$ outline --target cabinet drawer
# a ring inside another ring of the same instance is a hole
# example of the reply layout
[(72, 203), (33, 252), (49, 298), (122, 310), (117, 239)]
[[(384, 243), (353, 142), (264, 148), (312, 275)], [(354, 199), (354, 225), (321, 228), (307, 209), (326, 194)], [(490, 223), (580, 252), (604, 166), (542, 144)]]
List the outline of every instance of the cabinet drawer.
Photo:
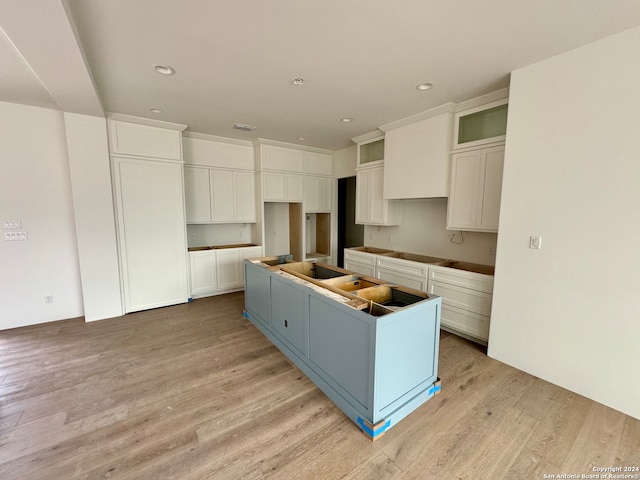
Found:
[(429, 281), (428, 286), (428, 293), (437, 295), (442, 297), (442, 303), (449, 306), (456, 307), (463, 310), (483, 315), (490, 316), (491, 310), (492, 295), (485, 293), (461, 287), (433, 281)]
[(359, 252), (355, 252), (351, 250), (345, 249), (344, 253), (345, 263), (347, 260), (370, 266), (375, 268), (377, 255), (373, 254)]
[(470, 335), (484, 341), (488, 341), (489, 333), (490, 317), (488, 316), (466, 311), (444, 304), (441, 310), (441, 325), (443, 329)]
[(383, 256), (377, 256), (377, 267), (413, 276), (421, 277), (427, 280), (429, 265), (409, 260), (396, 259)]
[(492, 294), (494, 277), (490, 275), (464, 271), (446, 267), (436, 266), (430, 266), (429, 271), (429, 280), (467, 288), (481, 292)]
[(376, 278), (392, 283), (422, 291), (427, 291), (427, 279), (426, 274), (422, 277), (399, 272), (396, 270), (389, 269), (382, 267), (378, 267), (376, 271)]
[(344, 266), (345, 269), (366, 276), (375, 277), (375, 267), (373, 263), (364, 263), (359, 261), (353, 260), (345, 259)]

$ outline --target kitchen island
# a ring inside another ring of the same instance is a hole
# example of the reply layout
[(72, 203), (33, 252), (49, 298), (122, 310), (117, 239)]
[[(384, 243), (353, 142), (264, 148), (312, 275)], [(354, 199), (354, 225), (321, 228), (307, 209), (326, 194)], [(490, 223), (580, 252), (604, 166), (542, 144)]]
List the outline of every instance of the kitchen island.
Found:
[(285, 256), (245, 260), (245, 316), (323, 391), (371, 439), (377, 438), (439, 391), (440, 385), (437, 376), (441, 299), (434, 295), (395, 285), (333, 266), (310, 262), (291, 262)]

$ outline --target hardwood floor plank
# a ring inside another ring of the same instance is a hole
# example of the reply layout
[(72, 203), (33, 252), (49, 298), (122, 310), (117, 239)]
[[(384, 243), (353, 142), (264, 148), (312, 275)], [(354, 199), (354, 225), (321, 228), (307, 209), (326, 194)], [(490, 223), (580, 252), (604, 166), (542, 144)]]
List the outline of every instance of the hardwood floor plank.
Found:
[(571, 450), (561, 465), (563, 471), (581, 473), (593, 473), (593, 467), (612, 466), (616, 461), (616, 453), (624, 430), (626, 418), (624, 414), (598, 403), (592, 402), (587, 416)]
[(287, 479), (414, 479), (447, 478), (536, 479), (597, 463), (640, 464), (640, 422), (487, 357), (485, 348), (445, 332), (441, 334), (439, 368), (443, 392), (424, 404), (374, 443), (367, 439), (356, 426), (242, 315), (243, 294), (236, 293), (86, 324), (80, 318), (0, 332), (0, 478), (14, 480), (86, 479), (107, 478), (118, 480)]

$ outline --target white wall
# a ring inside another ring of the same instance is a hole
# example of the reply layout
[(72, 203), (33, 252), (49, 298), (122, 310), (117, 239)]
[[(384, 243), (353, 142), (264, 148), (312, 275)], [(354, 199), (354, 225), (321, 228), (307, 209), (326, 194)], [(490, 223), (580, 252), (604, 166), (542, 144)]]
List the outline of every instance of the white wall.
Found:
[[(432, 199), (416, 199), (400, 201), (402, 210), (402, 221), (399, 226), (387, 227), (365, 226), (364, 239), (365, 245), (388, 249), (489, 265), (495, 265), (496, 234), (475, 232), (463, 232), (461, 238), (461, 233), (456, 230), (445, 230), (446, 220), (447, 198), (434, 198)], [(450, 236), (455, 234), (453, 239), (454, 243), (450, 242)], [(455, 244), (462, 240), (463, 244)], [(490, 248), (494, 254), (489, 253)]]
[(85, 320), (90, 321), (118, 316), (123, 314), (118, 261), (114, 212), (109, 161), (106, 120), (102, 118), (70, 113), (64, 113), (73, 198), (76, 231), (82, 286)]
[[(22, 229), (28, 233), (28, 241), (0, 241), (0, 329), (4, 329), (56, 320), (83, 316), (83, 310), (67, 153), (64, 118), (62, 112), (40, 108), (0, 102), (0, 219), (2, 226), (6, 220), (22, 220)], [(44, 304), (45, 294), (53, 294), (54, 303)]]
[(188, 247), (194, 247), (248, 243), (260, 243), (259, 238), (252, 238), (252, 224), (191, 224), (187, 226)]
[(357, 159), (357, 146), (353, 145), (338, 151), (334, 151), (334, 178), (344, 178), (357, 175), (355, 171)]
[[(640, 383), (637, 376), (640, 363), (640, 168), (640, 26), (516, 71), (512, 74), (495, 286), (488, 355), (518, 368), (640, 419)], [(542, 235), (542, 250), (528, 249), (529, 235)]]

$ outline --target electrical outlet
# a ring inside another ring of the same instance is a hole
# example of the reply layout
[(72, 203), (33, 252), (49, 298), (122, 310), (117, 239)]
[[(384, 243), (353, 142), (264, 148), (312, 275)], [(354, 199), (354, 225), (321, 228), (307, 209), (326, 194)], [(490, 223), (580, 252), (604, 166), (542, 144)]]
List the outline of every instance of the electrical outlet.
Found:
[(53, 303), (53, 295), (51, 293), (44, 295), (44, 303)]
[(493, 247), (489, 247), (488, 251), (488, 255), (490, 256), (494, 256), (495, 254), (495, 248)]
[(392, 237), (393, 239), (392, 235), (388, 235), (388, 242), (391, 243), (392, 241)]

